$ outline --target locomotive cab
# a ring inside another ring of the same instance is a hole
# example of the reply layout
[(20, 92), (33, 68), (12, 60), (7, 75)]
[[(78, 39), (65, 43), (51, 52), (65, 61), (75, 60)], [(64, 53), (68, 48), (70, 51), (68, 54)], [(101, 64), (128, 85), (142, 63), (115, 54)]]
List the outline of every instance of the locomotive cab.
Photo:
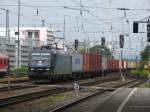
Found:
[(29, 57), (30, 57), (28, 66), (29, 72), (29, 76), (31, 79), (35, 78), (39, 78), (40, 80), (41, 76), (43, 79), (43, 76), (46, 80), (48, 78), (50, 73), (51, 73), (52, 68), (51, 64), (52, 66), (51, 61), (52, 59), (51, 50), (45, 49), (35, 49), (37, 50), (33, 50)]

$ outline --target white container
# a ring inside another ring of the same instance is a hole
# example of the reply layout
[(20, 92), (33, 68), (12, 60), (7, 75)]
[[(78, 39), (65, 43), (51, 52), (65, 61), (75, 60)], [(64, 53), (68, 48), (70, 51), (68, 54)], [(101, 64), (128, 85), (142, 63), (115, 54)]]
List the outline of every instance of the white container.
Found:
[(81, 54), (72, 54), (72, 72), (76, 73), (74, 72), (78, 73), (83, 71), (83, 66), (82, 68), (83, 62), (83, 55)]

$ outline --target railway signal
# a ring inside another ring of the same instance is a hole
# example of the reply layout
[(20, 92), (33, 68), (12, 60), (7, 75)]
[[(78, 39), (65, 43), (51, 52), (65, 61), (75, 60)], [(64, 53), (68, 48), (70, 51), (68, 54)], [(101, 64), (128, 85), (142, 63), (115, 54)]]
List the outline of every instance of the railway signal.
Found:
[(105, 38), (103, 36), (101, 39), (101, 45), (103, 49), (105, 46)]
[(150, 42), (150, 23), (148, 21), (147, 26), (147, 42)]
[(133, 25), (133, 33), (138, 33), (138, 29), (139, 23), (138, 22), (134, 22)]
[(124, 35), (120, 35), (119, 42), (120, 48), (123, 48), (124, 46)]
[(79, 42), (78, 39), (75, 39), (75, 44), (74, 44), (76, 52), (78, 49)]

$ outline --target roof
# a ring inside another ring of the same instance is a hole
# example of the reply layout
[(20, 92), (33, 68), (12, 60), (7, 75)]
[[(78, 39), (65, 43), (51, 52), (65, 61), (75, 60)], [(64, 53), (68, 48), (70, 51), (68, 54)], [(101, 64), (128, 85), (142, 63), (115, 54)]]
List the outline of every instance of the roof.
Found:
[(8, 56), (4, 54), (0, 54), (0, 58), (8, 58)]

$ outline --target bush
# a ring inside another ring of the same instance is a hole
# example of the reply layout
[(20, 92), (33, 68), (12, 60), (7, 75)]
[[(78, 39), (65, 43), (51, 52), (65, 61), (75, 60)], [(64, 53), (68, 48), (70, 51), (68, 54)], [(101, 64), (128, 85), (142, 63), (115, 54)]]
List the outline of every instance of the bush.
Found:
[(146, 69), (142, 69), (138, 70), (131, 70), (131, 74), (134, 75), (135, 75), (146, 78), (147, 76), (148, 78), (148, 73)]
[(27, 75), (28, 72), (28, 68), (26, 67), (22, 67), (18, 69), (14, 68), (11, 68), (10, 71), (10, 75), (11, 73), (14, 77), (15, 76), (19, 77)]

